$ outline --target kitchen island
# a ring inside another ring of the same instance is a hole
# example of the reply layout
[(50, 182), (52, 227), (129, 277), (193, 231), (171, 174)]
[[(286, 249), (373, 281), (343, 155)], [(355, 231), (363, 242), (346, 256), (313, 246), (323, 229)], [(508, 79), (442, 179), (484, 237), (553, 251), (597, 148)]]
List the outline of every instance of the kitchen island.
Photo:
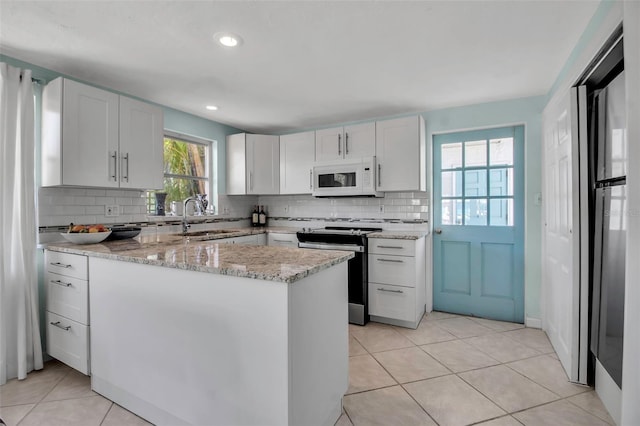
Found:
[(348, 386), (347, 261), (354, 254), (346, 252), (305, 250), (292, 248), (223, 244), (219, 240), (195, 241), (167, 236), (151, 241), (131, 240), (81, 246), (64, 243), (50, 245), (47, 250), (88, 256), (92, 389), (155, 424), (241, 425), (333, 425), (341, 413), (341, 399)]

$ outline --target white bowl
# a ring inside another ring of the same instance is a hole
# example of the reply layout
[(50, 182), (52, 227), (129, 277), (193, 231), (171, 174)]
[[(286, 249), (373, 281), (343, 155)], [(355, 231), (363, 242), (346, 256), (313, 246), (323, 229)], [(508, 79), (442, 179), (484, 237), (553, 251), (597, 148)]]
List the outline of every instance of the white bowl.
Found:
[(105, 231), (107, 232), (87, 233), (60, 233), (66, 240), (75, 244), (93, 244), (98, 243), (106, 239), (111, 233), (111, 231)]

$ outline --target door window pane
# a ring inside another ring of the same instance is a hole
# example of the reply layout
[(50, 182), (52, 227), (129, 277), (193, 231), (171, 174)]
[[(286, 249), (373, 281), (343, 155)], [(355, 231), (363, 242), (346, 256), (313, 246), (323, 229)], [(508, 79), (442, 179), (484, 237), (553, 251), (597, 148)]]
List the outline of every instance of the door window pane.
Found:
[(489, 141), (490, 147), (490, 166), (513, 165), (513, 138), (503, 138), (501, 139), (493, 139)]
[(441, 188), (443, 197), (458, 197), (462, 196), (462, 171), (450, 171), (448, 172), (441, 172)]
[(490, 199), (490, 226), (514, 226), (513, 220), (514, 214), (514, 203), (513, 199)]
[(462, 225), (462, 201), (459, 199), (451, 199), (447, 200), (442, 200), (441, 204), (442, 208), (442, 225)]
[(487, 181), (486, 183), (487, 175), (487, 169), (481, 170), (469, 170), (465, 171), (465, 196), (487, 196)]
[(514, 181), (513, 176), (514, 171), (513, 168), (505, 168), (503, 169), (491, 169), (489, 173), (490, 179), (490, 196), (513, 196)]
[(487, 162), (486, 143), (485, 139), (480, 141), (471, 141), (465, 142), (465, 167), (486, 166)]
[(462, 166), (462, 143), (458, 142), (458, 143), (445, 144), (441, 146), (441, 169), (448, 169), (457, 168)]
[(471, 200), (465, 200), (465, 225), (474, 226), (487, 226), (487, 199), (473, 199)]

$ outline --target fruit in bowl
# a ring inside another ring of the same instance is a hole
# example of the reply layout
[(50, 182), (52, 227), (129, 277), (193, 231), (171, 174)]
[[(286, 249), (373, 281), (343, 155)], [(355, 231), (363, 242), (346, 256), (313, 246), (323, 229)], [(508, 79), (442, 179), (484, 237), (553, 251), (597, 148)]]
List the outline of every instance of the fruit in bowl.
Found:
[(101, 224), (91, 225), (78, 225), (70, 224), (68, 231), (60, 234), (67, 240), (76, 244), (94, 244), (102, 241), (108, 237), (111, 233), (111, 230)]
[(101, 224), (91, 225), (74, 225), (72, 222), (69, 227), (68, 233), (92, 233), (107, 232), (110, 230)]

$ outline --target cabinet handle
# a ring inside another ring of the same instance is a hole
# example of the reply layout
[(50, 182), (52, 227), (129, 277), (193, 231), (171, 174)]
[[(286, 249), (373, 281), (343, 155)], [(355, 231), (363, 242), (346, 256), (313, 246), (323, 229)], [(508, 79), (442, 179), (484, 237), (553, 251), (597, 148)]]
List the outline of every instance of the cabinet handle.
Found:
[(60, 325), (60, 321), (56, 321), (58, 322), (50, 322), (50, 324), (66, 331), (69, 331), (71, 328), (71, 326), (64, 326)]
[(390, 290), (383, 288), (378, 288), (377, 290), (385, 292), (398, 293), (405, 293), (401, 290)]
[(403, 249), (403, 247), (401, 246), (389, 246), (381, 245), (377, 245), (378, 248), (393, 249)]
[(378, 164), (378, 186), (381, 186), (381, 164)]
[(345, 132), (345, 154), (349, 155), (348, 138), (348, 134), (349, 133)]
[(341, 146), (341, 135), (339, 132), (338, 137), (338, 155), (340, 156), (342, 155)]
[(112, 156), (111, 157), (113, 160), (113, 174), (111, 174), (110, 178), (117, 182), (117, 151), (114, 151)]
[(310, 184), (309, 186), (310, 190), (313, 190), (313, 169), (310, 169)]
[(65, 264), (58, 262), (51, 262), (50, 265), (58, 267), (66, 268), (70, 268), (73, 266), (69, 264)]
[(401, 260), (396, 260), (390, 259), (379, 258), (377, 259), (378, 261), (387, 262), (402, 263), (405, 261)]
[(249, 187), (250, 191), (253, 190), (253, 173), (251, 172), (249, 172), (249, 179), (250, 183)]
[(121, 166), (121, 170), (126, 170), (126, 171), (126, 175), (124, 171), (122, 174), (122, 180), (129, 182), (129, 153), (125, 153), (122, 157), (123, 162), (126, 161), (126, 169), (125, 168)]
[(273, 239), (274, 242), (278, 242), (287, 243), (291, 242), (289, 240)]
[(69, 283), (66, 283), (59, 280), (51, 280), (50, 282), (57, 285), (65, 287), (69, 287), (73, 284)]

